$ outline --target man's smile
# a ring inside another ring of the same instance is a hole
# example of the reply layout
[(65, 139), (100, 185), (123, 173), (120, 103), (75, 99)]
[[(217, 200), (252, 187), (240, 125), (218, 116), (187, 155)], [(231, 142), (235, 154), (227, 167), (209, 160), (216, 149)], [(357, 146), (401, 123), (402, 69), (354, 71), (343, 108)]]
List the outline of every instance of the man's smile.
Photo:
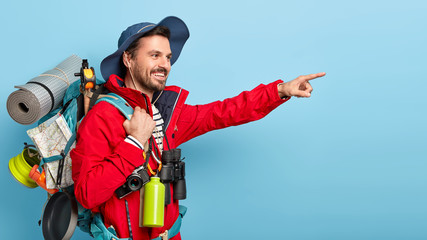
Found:
[(164, 69), (156, 69), (152, 71), (151, 74), (154, 78), (161, 81), (165, 81), (167, 76), (167, 71)]

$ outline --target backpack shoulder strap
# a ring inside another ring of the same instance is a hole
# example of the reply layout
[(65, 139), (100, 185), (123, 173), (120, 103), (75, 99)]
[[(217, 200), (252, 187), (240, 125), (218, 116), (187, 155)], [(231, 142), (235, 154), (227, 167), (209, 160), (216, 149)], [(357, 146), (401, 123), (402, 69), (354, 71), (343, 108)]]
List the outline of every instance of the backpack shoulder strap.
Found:
[(101, 101), (105, 101), (116, 107), (117, 109), (121, 111), (124, 116), (125, 116), (129, 121), (134, 111), (132, 107), (127, 103), (125, 99), (118, 95), (114, 93), (109, 93), (105, 95), (104, 95), (96, 101), (95, 105), (96, 104)]

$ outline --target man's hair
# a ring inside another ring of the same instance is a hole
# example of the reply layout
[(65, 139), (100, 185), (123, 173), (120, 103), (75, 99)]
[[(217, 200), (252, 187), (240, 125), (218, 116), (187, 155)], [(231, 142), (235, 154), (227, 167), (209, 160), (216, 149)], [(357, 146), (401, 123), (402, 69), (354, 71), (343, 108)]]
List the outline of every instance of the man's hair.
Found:
[(152, 36), (157, 35), (165, 37), (168, 39), (170, 38), (170, 31), (168, 27), (162, 26), (157, 26), (144, 34), (140, 37), (131, 43), (127, 49), (126, 48), (126, 52), (130, 55), (131, 59), (134, 59), (136, 57), (136, 53), (137, 51), (140, 46), (140, 39), (144, 37)]

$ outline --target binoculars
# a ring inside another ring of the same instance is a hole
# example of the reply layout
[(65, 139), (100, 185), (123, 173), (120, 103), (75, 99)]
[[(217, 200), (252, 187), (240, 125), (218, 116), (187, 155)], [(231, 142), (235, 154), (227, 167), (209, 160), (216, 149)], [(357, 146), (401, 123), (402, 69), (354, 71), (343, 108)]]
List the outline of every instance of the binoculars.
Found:
[(165, 185), (165, 206), (171, 203), (170, 183), (174, 184), (173, 185), (173, 199), (177, 200), (181, 200), (186, 199), (186, 192), (185, 169), (185, 162), (182, 162), (181, 157), (181, 149), (172, 149), (163, 151), (162, 158), (162, 168), (159, 174), (160, 179)]

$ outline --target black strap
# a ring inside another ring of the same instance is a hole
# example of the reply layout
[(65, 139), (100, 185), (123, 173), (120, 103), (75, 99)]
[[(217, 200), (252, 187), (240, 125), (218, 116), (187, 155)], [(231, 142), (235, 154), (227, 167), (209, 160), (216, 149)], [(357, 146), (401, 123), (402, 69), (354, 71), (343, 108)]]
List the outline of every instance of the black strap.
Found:
[(89, 107), (88, 111), (91, 110), (91, 109), (95, 104), (98, 99), (100, 94), (96, 92), (93, 92), (92, 97), (90, 99), (89, 103)]
[(66, 156), (65, 155), (64, 151), (61, 151), (61, 155), (62, 157), (59, 161), (58, 165), (57, 178), (57, 184), (58, 188), (62, 188), (60, 186), (62, 181), (62, 177), (64, 165), (64, 161)]
[(64, 104), (63, 105), (62, 110), (61, 108), (60, 112), (62, 115), (68, 107), (72, 101), (74, 99), (70, 99), (69, 101)]
[(164, 136), (165, 139), (168, 147), (168, 150), (171, 150), (168, 140), (166, 134), (166, 130), (164, 124), (163, 124), (162, 128)]
[(94, 106), (96, 102), (100, 97), (100, 95), (104, 95), (109, 93), (110, 91), (102, 84), (103, 85), (98, 85), (98, 87), (92, 93), (92, 97), (90, 98), (89, 107), (88, 111)]
[(126, 208), (127, 218), (129, 231), (130, 239), (133, 240), (133, 236), (132, 231), (130, 219), (129, 210), (128, 203), (126, 199), (125, 201)]
[(144, 150), (146, 154), (146, 158), (144, 163), (143, 165), (146, 170), (147, 168), (147, 167), (151, 153), (152, 147), (152, 142), (150, 140), (152, 140), (152, 138), (151, 136), (149, 140), (148, 139), (149, 145), (149, 146), (147, 150), (146, 151)]
[(82, 119), (85, 114), (84, 109), (84, 96), (85, 95), (81, 94), (77, 97), (76, 101), (77, 99), (77, 122), (78, 122)]
[(55, 100), (54, 102), (54, 96), (51, 90), (45, 85), (39, 82), (32, 81), (28, 81), (30, 82), (27, 82), (27, 84), (30, 83), (32, 83), (40, 86), (44, 88), (49, 94), (51, 98), (51, 107), (49, 111), (49, 113), (52, 109), (53, 110)]

